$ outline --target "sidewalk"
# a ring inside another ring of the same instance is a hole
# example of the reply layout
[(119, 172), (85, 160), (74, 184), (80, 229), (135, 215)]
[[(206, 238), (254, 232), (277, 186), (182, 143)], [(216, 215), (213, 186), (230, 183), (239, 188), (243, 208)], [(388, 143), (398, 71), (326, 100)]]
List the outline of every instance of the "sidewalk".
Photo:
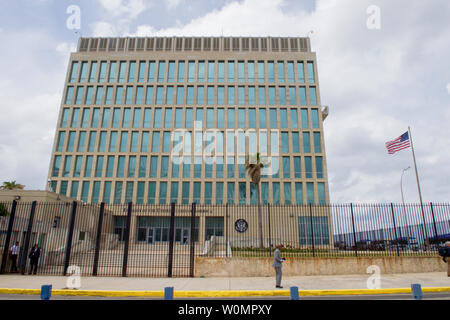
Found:
[[(420, 284), (424, 290), (437, 291), (450, 291), (450, 279), (444, 271), (436, 273), (398, 274), (381, 275), (381, 290), (368, 290), (367, 284), (370, 274), (364, 275), (309, 276), (283, 277), (282, 283), (283, 289), (275, 289), (275, 277), (235, 278), (133, 278), (111, 277), (81, 277), (81, 287), (77, 290), (61, 290), (67, 288), (67, 281), (69, 277), (58, 276), (0, 275), (0, 293), (20, 293), (39, 294), (42, 285), (52, 285), (53, 294), (129, 296), (164, 296), (164, 287), (173, 287), (175, 296), (179, 295), (187, 297), (228, 296), (254, 296), (261, 295), (282, 296), (289, 295), (289, 287), (298, 286), (300, 294), (309, 295), (400, 293), (411, 292), (411, 284)], [(31, 290), (12, 291), (8, 289), (35, 289)], [(390, 289), (404, 289), (402, 290), (388, 290)]]

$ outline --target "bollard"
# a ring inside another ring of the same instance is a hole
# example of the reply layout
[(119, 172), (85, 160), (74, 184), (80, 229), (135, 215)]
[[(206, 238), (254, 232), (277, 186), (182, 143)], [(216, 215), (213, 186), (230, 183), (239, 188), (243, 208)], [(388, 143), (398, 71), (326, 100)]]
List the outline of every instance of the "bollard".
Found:
[(164, 290), (164, 300), (173, 300), (173, 287), (165, 287)]
[(41, 288), (41, 296), (40, 294), (41, 300), (50, 300), (51, 295), (52, 285), (42, 285)]
[(290, 294), (291, 300), (299, 300), (299, 292), (298, 288), (299, 287), (294, 286), (290, 287)]
[(412, 284), (412, 293), (415, 300), (422, 300), (423, 294), (422, 296), (422, 292), (421, 285), (419, 284)]

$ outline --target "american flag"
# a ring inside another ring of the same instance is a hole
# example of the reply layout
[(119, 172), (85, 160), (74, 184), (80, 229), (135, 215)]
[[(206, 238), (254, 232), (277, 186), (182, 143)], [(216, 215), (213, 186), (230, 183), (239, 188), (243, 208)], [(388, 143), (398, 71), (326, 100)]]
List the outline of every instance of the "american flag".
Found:
[(385, 144), (389, 154), (393, 154), (396, 152), (407, 148), (410, 147), (410, 143), (409, 134), (410, 133), (406, 132), (397, 138), (391, 141), (386, 142), (386, 144)]

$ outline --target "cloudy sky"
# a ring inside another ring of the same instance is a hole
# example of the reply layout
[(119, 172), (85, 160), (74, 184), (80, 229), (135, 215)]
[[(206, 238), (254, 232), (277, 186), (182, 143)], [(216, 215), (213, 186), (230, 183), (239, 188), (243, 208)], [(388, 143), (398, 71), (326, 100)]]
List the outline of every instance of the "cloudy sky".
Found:
[[(400, 181), (402, 170), (410, 166), (403, 177), (406, 202), (419, 202), (411, 151), (407, 149), (393, 155), (387, 154), (384, 144), (411, 128), (424, 201), (449, 202), (450, 189), (450, 1), (444, 0), (234, 0), (0, 0), (0, 111), (0, 182), (15, 180), (30, 189), (45, 189), (52, 146), (70, 52), (74, 50), (79, 36), (192, 36), (310, 36), (313, 50), (317, 53), (321, 99), (331, 110), (324, 124), (331, 201), (336, 203), (351, 202), (401, 202)], [(80, 30), (73, 29), (73, 11), (67, 9), (74, 5), (80, 9)]]

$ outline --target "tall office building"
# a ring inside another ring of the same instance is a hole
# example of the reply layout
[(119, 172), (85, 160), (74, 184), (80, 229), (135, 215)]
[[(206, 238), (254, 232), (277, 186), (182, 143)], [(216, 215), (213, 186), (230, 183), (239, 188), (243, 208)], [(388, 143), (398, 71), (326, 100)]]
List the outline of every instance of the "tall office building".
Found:
[(257, 204), (256, 189), (246, 174), (244, 164), (246, 155), (260, 154), (265, 164), (261, 185), (261, 199), (263, 203), (280, 204), (329, 203), (323, 128), (323, 121), (326, 116), (322, 111), (319, 91), (316, 55), (311, 52), (309, 38), (181, 37), (153, 38), (80, 38), (77, 51), (71, 54), (52, 153), (49, 175), (50, 187), (58, 193), (90, 203), (132, 203), (144, 204), (189, 203), (194, 202), (208, 204)]

